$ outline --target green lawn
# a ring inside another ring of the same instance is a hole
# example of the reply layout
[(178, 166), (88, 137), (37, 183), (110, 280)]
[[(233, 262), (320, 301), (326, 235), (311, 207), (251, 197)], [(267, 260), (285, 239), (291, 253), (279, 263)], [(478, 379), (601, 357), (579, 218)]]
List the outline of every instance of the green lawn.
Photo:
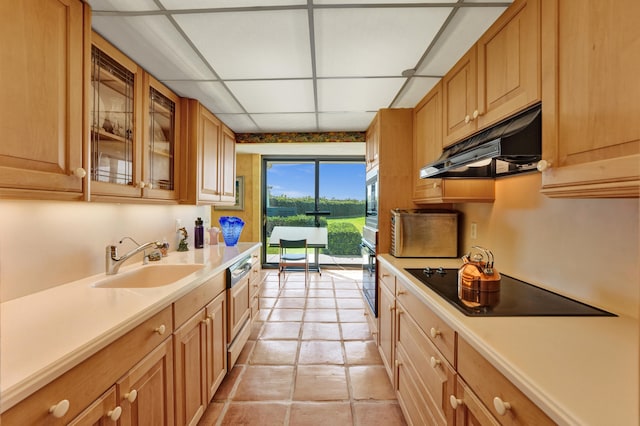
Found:
[[(362, 229), (365, 223), (365, 219), (363, 215), (363, 217), (349, 218), (327, 218), (327, 222), (348, 222), (353, 224), (357, 228), (360, 233), (362, 233)], [(267, 254), (278, 254), (279, 250), (278, 247), (267, 247)]]

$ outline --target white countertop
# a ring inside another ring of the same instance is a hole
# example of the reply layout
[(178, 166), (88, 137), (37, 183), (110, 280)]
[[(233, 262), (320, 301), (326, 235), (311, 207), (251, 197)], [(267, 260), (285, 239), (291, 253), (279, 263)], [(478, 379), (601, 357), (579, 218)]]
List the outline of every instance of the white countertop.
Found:
[(637, 426), (639, 422), (639, 320), (628, 317), (467, 317), (403, 269), (428, 266), (458, 267), (460, 262), (455, 263), (450, 259), (399, 259), (389, 255), (381, 255), (381, 263), (411, 285), (409, 289), (454, 329), (557, 423), (564, 425), (632, 425)]
[[(0, 304), (0, 408), (3, 412), (43, 386), (129, 331), (211, 277), (223, 271), (242, 255), (258, 247), (261, 243), (241, 243), (233, 247), (227, 247), (223, 244), (182, 252), (170, 252), (168, 256), (150, 264), (203, 264), (204, 268), (170, 285), (153, 288), (93, 288), (91, 284), (106, 277), (104, 273), (45, 290)], [(142, 267), (140, 262), (122, 265), (119, 273)]]

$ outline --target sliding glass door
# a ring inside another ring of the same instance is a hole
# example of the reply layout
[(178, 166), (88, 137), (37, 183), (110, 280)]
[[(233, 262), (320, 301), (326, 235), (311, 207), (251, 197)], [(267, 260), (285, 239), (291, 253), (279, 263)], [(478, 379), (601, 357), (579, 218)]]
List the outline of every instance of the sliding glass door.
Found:
[(323, 158), (263, 157), (263, 236), (266, 266), (277, 265), (278, 259), (278, 247), (269, 247), (269, 239), (274, 226), (317, 227), (327, 227), (328, 243), (326, 247), (311, 251), (310, 262), (315, 263), (317, 259), (320, 266), (361, 266), (362, 260), (359, 246), (365, 214), (365, 164), (363, 158)]

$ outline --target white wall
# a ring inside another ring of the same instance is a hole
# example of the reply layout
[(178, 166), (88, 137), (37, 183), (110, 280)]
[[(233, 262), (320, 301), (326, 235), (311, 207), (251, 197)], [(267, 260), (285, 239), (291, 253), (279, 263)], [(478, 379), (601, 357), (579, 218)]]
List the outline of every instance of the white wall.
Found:
[[(496, 181), (496, 201), (491, 204), (470, 203), (458, 204), (454, 207), (463, 212), (463, 239), (461, 252), (466, 252), (475, 244), (491, 249), (496, 259), (496, 268), (500, 271), (619, 314), (625, 314), (638, 318), (640, 306), (639, 199), (551, 199), (539, 193), (541, 174), (528, 174)], [(478, 226), (477, 240), (470, 240), (470, 222), (476, 222)]]
[[(105, 273), (105, 246), (116, 243), (124, 236), (130, 236), (141, 243), (166, 237), (171, 245), (170, 250), (175, 250), (177, 243), (174, 220), (179, 217), (189, 233), (189, 244), (193, 247), (193, 228), (196, 217), (201, 216), (205, 222), (205, 228), (209, 227), (210, 207), (112, 204), (76, 202), (14, 201), (0, 201), (0, 301), (6, 301), (61, 284), (99, 273)], [(131, 242), (124, 242), (120, 253), (124, 253), (134, 247)], [(130, 262), (141, 260), (141, 253), (139, 259), (133, 258)]]

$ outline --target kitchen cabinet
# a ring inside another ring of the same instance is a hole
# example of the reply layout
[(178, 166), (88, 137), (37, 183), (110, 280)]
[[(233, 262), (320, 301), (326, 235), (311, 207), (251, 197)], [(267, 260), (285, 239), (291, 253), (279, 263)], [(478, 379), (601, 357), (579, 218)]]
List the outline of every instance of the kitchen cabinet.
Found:
[(235, 136), (231, 130), (222, 123), (219, 119), (196, 100), (192, 99), (182, 99), (184, 146), (182, 152), (181, 166), (184, 173), (184, 178), (181, 182), (181, 202), (188, 204), (233, 204), (235, 200)]
[(250, 287), (250, 300), (251, 312), (250, 314), (252, 322), (259, 318), (259, 312), (260, 306), (259, 299), (261, 288), (262, 281), (261, 272), (261, 268), (259, 260), (260, 258), (258, 250), (252, 253), (252, 267), (250, 273), (249, 283)]
[(180, 102), (177, 96), (100, 36), (93, 32), (92, 47), (90, 118), (91, 124), (91, 193), (94, 198), (122, 197), (136, 199), (174, 201), (178, 199), (177, 182), (179, 162), (177, 158), (180, 144)]
[(450, 398), (450, 405), (456, 412), (455, 416), (456, 426), (469, 426), (482, 425), (499, 426), (500, 424), (491, 414), (478, 399), (475, 395), (462, 380), (458, 376), (455, 391), (455, 396)]
[(0, 55), (0, 89), (3, 95), (0, 110), (0, 126), (2, 137), (0, 148), (0, 196), (8, 198), (83, 200), (87, 164), (83, 159), (83, 111), (84, 53), (90, 29), (90, 7), (79, 0), (27, 0), (18, 2), (3, 2), (0, 6), (0, 35), (4, 43)]
[(194, 425), (201, 418), (208, 403), (208, 390), (205, 383), (206, 377), (206, 325), (207, 321), (205, 308), (202, 308), (174, 333), (175, 391), (175, 411), (176, 425)]
[(377, 140), (378, 148), (378, 240), (376, 248), (377, 253), (386, 253), (390, 251), (391, 236), (391, 210), (397, 208), (413, 208), (411, 188), (413, 180), (411, 164), (413, 164), (412, 153), (413, 109), (380, 109), (367, 130), (369, 137)]
[(112, 386), (107, 392), (101, 396), (92, 404), (68, 424), (68, 426), (105, 426), (116, 423), (118, 419), (120, 419), (122, 412), (122, 408), (116, 404), (116, 387)]
[[(79, 425), (85, 421), (84, 416), (93, 417), (98, 406), (104, 402), (102, 395), (124, 377), (131, 375), (135, 366), (167, 340), (173, 330), (171, 308), (167, 307), (106, 347), (6, 411), (2, 413), (1, 422), (7, 425), (29, 425), (34, 424), (65, 425), (82, 413), (82, 417), (78, 418)], [(172, 385), (170, 373), (168, 370), (164, 384), (169, 390)], [(127, 405), (120, 398), (116, 404), (122, 408), (122, 414), (126, 413)], [(59, 417), (55, 417), (49, 410), (55, 406), (59, 407)], [(122, 415), (120, 421), (124, 422)]]
[(442, 79), (443, 115), (443, 146), (449, 146), (539, 101), (541, 97), (540, 74), (540, 7), (539, 0), (516, 0), (496, 21)]
[(374, 118), (369, 128), (367, 129), (365, 137), (365, 153), (366, 171), (369, 171), (373, 169), (378, 166), (379, 148), (380, 139), (379, 136), (378, 124), (378, 120)]
[(227, 371), (226, 324), (227, 319), (225, 315), (227, 299), (225, 289), (225, 274), (219, 273), (173, 303), (174, 321), (176, 330), (174, 334), (175, 396), (175, 421), (177, 425), (194, 424), (201, 418), (211, 398), (217, 389)]
[(151, 75), (144, 73), (144, 81), (145, 95), (143, 99), (144, 129), (143, 170), (143, 179), (145, 183), (143, 194), (146, 198), (176, 201), (179, 197), (178, 191), (180, 175), (179, 171), (180, 135), (180, 98)]
[(449, 399), (455, 388), (455, 332), (413, 295), (400, 280), (396, 280), (396, 369), (397, 382), (396, 387), (398, 399), (413, 424), (454, 425), (454, 416)]
[(640, 48), (640, 29), (637, 24), (637, 18), (640, 14), (640, 3), (633, 0), (615, 1), (587, 1), (579, 2), (542, 0), (542, 99), (543, 103), (542, 118), (543, 139), (542, 158), (542, 192), (551, 197), (639, 197), (640, 190), (640, 122), (637, 118), (640, 113), (640, 86), (636, 82), (640, 69), (640, 58), (636, 53)]
[(174, 425), (173, 382), (173, 350), (172, 339), (166, 339), (160, 346), (155, 349), (134, 367), (121, 379), (117, 383), (119, 405), (122, 407), (122, 414), (120, 418), (120, 426), (133, 426), (150, 424), (157, 425)]
[(228, 370), (232, 369), (248, 339), (251, 331), (251, 323), (250, 319), (251, 309), (250, 303), (251, 299), (250, 293), (251, 289), (250, 284), (251, 275), (249, 274), (231, 288), (227, 289), (228, 305), (227, 334), (227, 342), (228, 352), (227, 359)]
[(395, 353), (395, 311), (396, 307), (395, 300), (395, 295), (396, 277), (385, 268), (379, 265), (379, 302), (378, 314), (379, 350), (384, 366), (391, 381), (391, 383), (395, 383), (394, 371)]
[[(457, 370), (460, 376), (471, 391), (499, 423), (503, 425), (554, 425), (555, 423), (506, 378), (469, 344), (462, 338), (458, 336), (458, 361)], [(461, 401), (464, 405), (465, 399)]]
[(227, 319), (226, 314), (226, 293), (223, 291), (212, 301), (205, 307), (206, 315), (205, 329), (206, 339), (206, 382), (208, 391), (207, 396), (207, 401), (211, 400), (225, 376), (227, 371), (226, 324)]
[(417, 204), (467, 202), (471, 201), (480, 202), (491, 202), (495, 199), (494, 181), (490, 179), (420, 179), (420, 169), (427, 164), (432, 162), (439, 158), (442, 153), (443, 144), (442, 133), (442, 87), (439, 82), (416, 106), (413, 112), (413, 124), (414, 128), (413, 143), (413, 202)]

